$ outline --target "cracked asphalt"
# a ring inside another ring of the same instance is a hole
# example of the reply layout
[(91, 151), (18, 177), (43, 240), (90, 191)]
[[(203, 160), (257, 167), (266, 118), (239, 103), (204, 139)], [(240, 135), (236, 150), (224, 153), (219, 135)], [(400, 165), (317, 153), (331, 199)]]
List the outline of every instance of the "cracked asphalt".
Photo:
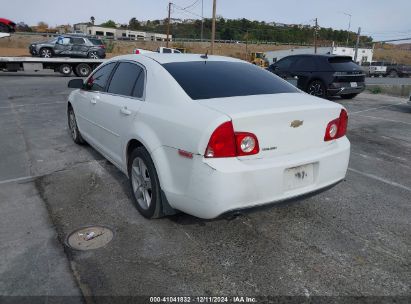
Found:
[[(49, 76), (44, 77), (0, 74), (0, 296), (70, 296), (74, 302), (110, 303), (106, 296), (157, 296), (161, 295), (220, 296), (238, 295), (251, 296), (348, 296), (401, 297), (407, 303), (411, 295), (411, 108), (404, 99), (380, 95), (362, 94), (350, 101), (334, 99), (347, 108), (350, 114), (348, 136), (353, 146), (347, 179), (328, 191), (306, 199), (278, 204), (214, 220), (203, 220), (184, 214), (151, 221), (141, 217), (132, 204), (126, 177), (89, 146), (78, 146), (73, 143), (67, 130), (65, 104), (69, 91), (67, 84), (69, 78)], [(114, 239), (106, 247), (89, 251), (75, 251), (65, 245), (67, 234), (86, 225), (104, 225), (114, 230)], [(377, 298), (384, 302), (392, 298)]]

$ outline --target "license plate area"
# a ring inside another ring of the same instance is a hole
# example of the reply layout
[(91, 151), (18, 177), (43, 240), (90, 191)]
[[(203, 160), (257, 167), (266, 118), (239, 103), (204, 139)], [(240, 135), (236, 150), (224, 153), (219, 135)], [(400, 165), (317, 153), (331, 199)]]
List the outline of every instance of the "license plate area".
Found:
[(314, 183), (314, 164), (305, 164), (307, 165), (296, 166), (298, 167), (287, 168), (284, 172), (284, 182), (285, 190), (288, 191), (308, 186)]
[(350, 82), (350, 86), (354, 88), (358, 86), (357, 83), (358, 82)]

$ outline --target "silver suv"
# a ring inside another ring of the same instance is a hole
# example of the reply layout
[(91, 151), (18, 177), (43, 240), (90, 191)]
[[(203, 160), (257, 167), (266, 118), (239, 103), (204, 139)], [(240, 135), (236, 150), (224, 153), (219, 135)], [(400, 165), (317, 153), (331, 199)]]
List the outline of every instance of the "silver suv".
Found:
[(74, 36), (63, 35), (54, 38), (48, 41), (42, 42), (38, 42), (32, 43), (29, 47), (30, 53), (34, 56), (39, 56), (45, 58), (50, 58), (55, 56), (74, 57), (82, 57), (95, 59), (104, 58), (106, 57), (105, 47), (103, 43), (100, 39), (86, 37)]

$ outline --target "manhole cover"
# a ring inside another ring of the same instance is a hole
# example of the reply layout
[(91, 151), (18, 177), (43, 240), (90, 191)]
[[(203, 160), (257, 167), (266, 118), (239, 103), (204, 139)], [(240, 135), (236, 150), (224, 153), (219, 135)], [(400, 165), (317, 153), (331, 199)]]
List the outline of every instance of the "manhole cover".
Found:
[(105, 227), (99, 226), (89, 226), (91, 227), (86, 227), (76, 230), (69, 235), (67, 239), (67, 244), (72, 248), (78, 250), (90, 250), (99, 248), (104, 246), (110, 242), (113, 238), (114, 234), (111, 230)]

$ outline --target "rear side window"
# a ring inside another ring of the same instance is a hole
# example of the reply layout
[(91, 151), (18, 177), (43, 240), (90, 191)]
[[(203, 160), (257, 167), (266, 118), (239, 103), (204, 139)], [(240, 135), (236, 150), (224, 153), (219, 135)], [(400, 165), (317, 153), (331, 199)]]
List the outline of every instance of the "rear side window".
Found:
[(285, 58), (274, 64), (280, 68), (280, 70), (287, 71), (290, 67), (294, 62), (296, 58)]
[(162, 52), (165, 53), (172, 53), (172, 50), (167, 48), (163, 48)]
[(133, 63), (124, 62), (119, 64), (119, 65), (114, 73), (108, 88), (108, 93), (127, 96), (142, 97), (144, 89), (144, 72), (143, 68)]
[(296, 71), (304, 71), (311, 72), (316, 70), (317, 69), (314, 58), (312, 57), (300, 57), (293, 66), (293, 68), (292, 69)]
[(269, 72), (261, 68), (251, 64), (239, 62), (211, 61), (195, 61), (193, 62), (176, 62), (163, 64), (163, 66), (175, 79), (186, 93), (194, 100), (217, 98), (269, 94), (299, 92), (295, 87)]
[(95, 91), (104, 91), (106, 85), (110, 75), (116, 63), (112, 62), (105, 65), (96, 71), (88, 80), (87, 85), (88, 89)]
[(89, 41), (94, 45), (103, 45), (103, 42), (99, 39), (90, 39), (89, 37)]
[(83, 38), (71, 38), (72, 43), (76, 45), (81, 45), (85, 44), (85, 42)]
[(357, 64), (352, 61), (351, 57), (332, 57), (328, 58), (328, 62), (329, 62), (333, 70), (338, 71), (350, 71), (359, 70), (360, 68)]

